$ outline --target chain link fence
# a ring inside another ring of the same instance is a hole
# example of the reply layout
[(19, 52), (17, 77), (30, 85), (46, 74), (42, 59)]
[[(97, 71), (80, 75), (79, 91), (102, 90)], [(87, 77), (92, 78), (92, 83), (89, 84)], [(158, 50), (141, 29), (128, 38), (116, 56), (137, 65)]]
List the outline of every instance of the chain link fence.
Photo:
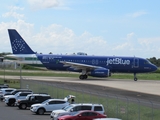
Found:
[(54, 98), (64, 98), (65, 96), (72, 95), (76, 96), (75, 102), (78, 103), (96, 103), (103, 104), (104, 108), (105, 106), (105, 111), (108, 117), (119, 118), (120, 118), (123, 120), (160, 120), (160, 104), (157, 104), (151, 101), (146, 101), (139, 99), (135, 99), (127, 97), (121, 97), (117, 95), (111, 95), (99, 92), (100, 91), (94, 91), (91, 89), (84, 89), (90, 86), (84, 85), (82, 86), (84, 87), (75, 87), (72, 85), (68, 85), (61, 82), (57, 83), (53, 82), (47, 82), (39, 81), (28, 79), (21, 79), (21, 88), (25, 88), (33, 90), (34, 93), (46, 93), (51, 95), (53, 99)]

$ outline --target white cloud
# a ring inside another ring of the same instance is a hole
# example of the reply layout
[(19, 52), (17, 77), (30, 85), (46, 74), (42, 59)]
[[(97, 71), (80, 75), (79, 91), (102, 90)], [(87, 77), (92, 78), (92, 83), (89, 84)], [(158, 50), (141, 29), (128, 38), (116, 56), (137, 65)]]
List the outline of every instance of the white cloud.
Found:
[(32, 8), (33, 9), (37, 9), (35, 10), (39, 9), (52, 8), (62, 7), (64, 4), (63, 0), (28, 0), (28, 2)]
[(19, 14), (13, 11), (9, 11), (11, 12), (8, 12), (2, 15), (2, 17), (14, 17), (16, 19), (20, 19), (24, 18), (24, 14)]
[(140, 45), (141, 43), (141, 45), (145, 50), (150, 51), (156, 51), (154, 52), (159, 51), (159, 46), (157, 45), (160, 45), (160, 37), (156, 37), (158, 38), (139, 38), (138, 41)]
[(91, 54), (95, 53), (95, 54), (100, 51), (104, 54), (107, 44), (105, 40), (101, 37), (95, 37), (89, 33), (87, 32), (82, 33), (82, 35), (78, 36), (76, 36), (74, 32), (71, 29), (63, 27), (63, 26), (55, 24), (53, 24), (48, 27), (44, 28), (41, 28), (41, 32), (33, 36), (34, 41), (32, 42), (36, 42), (33, 44), (38, 44), (36, 51), (44, 53), (50, 53), (48, 52), (56, 53), (60, 53), (64, 54), (69, 53), (84, 52), (91, 53)]
[(24, 14), (20, 14), (15, 11), (17, 10), (21, 10), (21, 11), (25, 9), (20, 7), (14, 6), (9, 6), (9, 12), (7, 12), (3, 14), (2, 13), (2, 17), (6, 17), (4, 18), (8, 17), (12, 17), (16, 19), (23, 19), (24, 18)]
[(129, 44), (131, 43), (126, 43), (128, 42), (124, 43), (118, 45), (111, 49), (114, 50), (124, 50), (129, 49), (131, 45)]
[(147, 12), (143, 11), (137, 11), (139, 12), (135, 12), (128, 15), (129, 16), (135, 18), (139, 17), (143, 15), (148, 14)]
[(127, 38), (125, 39), (130, 40), (135, 36), (135, 33), (134, 32), (130, 32), (132, 33), (127, 34)]
[(23, 7), (13, 6), (9, 6), (9, 9), (12, 11), (20, 10), (24, 10), (24, 8)]

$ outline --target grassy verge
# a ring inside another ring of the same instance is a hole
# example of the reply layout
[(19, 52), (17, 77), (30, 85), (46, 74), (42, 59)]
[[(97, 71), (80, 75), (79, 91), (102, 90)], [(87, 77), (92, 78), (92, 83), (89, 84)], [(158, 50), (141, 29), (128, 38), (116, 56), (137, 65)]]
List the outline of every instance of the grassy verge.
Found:
[[(48, 71), (39, 71), (27, 70), (29, 71), (23, 70), (20, 72), (20, 70), (0, 70), (0, 75), (7, 75), (20, 76), (20, 74), (23, 76), (46, 76), (61, 77), (76, 77), (78, 78), (80, 74), (71, 72), (64, 72), (50, 71), (46, 70)], [(142, 74), (137, 74), (137, 78), (140, 80), (160, 80), (160, 73), (146, 73)], [(115, 73), (109, 78), (118, 79), (132, 79), (133, 81), (133, 74), (127, 73)]]
[[(17, 88), (17, 89), (20, 88), (20, 81), (19, 80), (15, 80), (15, 79), (5, 79), (5, 81), (4, 81), (4, 79), (0, 78), (0, 84), (8, 84), (10, 88), (11, 87), (11, 88)], [(6, 81), (6, 82), (5, 82)]]

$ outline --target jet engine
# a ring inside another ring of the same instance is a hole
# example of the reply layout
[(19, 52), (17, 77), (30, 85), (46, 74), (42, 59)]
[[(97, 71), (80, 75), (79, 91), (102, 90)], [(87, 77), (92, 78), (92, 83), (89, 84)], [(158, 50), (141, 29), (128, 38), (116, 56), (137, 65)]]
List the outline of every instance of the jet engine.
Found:
[(97, 69), (96, 69), (88, 73), (88, 75), (95, 77), (106, 77), (110, 76), (110, 73), (109, 69), (101, 68)]

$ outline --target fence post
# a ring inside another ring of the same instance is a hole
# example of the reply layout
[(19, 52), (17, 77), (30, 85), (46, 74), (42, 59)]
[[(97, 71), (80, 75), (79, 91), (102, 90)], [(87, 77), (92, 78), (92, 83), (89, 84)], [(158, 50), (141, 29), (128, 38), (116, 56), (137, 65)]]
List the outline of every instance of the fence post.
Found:
[(152, 120), (153, 120), (153, 102), (151, 100), (150, 102), (152, 105)]
[(128, 120), (128, 100), (129, 102), (128, 97), (126, 97), (127, 101), (127, 120)]
[[(108, 108), (108, 104), (109, 106), (108, 101), (109, 100), (106, 100), (106, 112), (105, 110), (107, 116)], [(106, 99), (107, 99), (107, 95), (108, 96), (106, 93)]]
[(140, 103), (139, 99), (137, 99), (139, 104), (138, 110), (139, 109), (138, 111), (139, 113), (139, 120), (140, 120)]
[(118, 97), (119, 96), (115, 95), (117, 99), (117, 119), (118, 117)]

